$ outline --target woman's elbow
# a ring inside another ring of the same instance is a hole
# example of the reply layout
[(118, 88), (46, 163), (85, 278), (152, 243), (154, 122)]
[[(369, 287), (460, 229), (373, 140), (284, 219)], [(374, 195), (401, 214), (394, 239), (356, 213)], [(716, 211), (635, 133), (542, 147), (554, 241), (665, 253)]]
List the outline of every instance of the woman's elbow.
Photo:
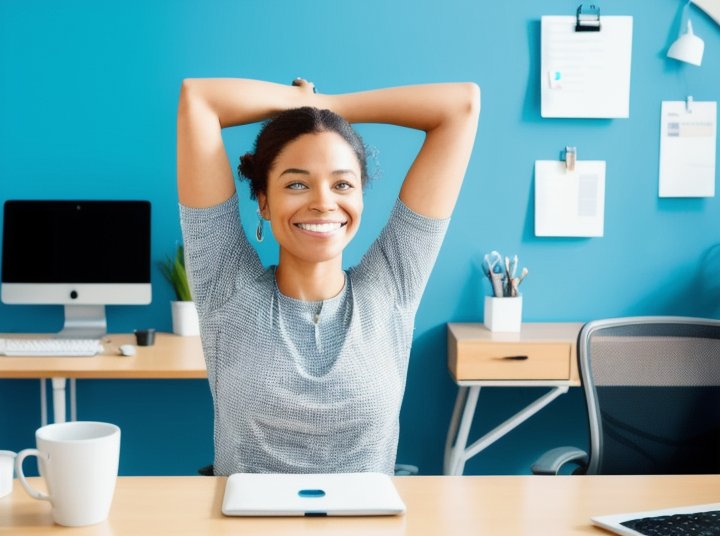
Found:
[(183, 80), (181, 84), (180, 95), (180, 102), (187, 102), (193, 99), (198, 97), (198, 79), (188, 79)]
[(204, 86), (201, 79), (186, 79), (182, 82), (180, 91), (178, 112), (179, 116), (193, 117), (198, 114), (207, 113), (209, 109), (206, 92), (204, 92)]
[(443, 99), (443, 111), (440, 122), (438, 126), (445, 124), (463, 124), (469, 121), (476, 122), (479, 116), (480, 108), (480, 89), (478, 85), (472, 82), (466, 82), (452, 84)]
[(473, 82), (468, 82), (461, 84), (463, 97), (458, 101), (462, 104), (461, 111), (464, 115), (473, 116), (478, 116), (480, 111), (481, 103), (481, 94), (479, 86)]

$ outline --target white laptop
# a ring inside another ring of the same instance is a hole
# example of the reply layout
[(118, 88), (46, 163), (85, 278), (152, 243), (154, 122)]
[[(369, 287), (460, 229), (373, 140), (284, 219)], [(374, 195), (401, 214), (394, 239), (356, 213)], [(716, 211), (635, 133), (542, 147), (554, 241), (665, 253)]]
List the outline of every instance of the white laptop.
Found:
[(227, 516), (346, 516), (395, 515), (405, 513), (406, 507), (388, 476), (380, 473), (299, 474), (255, 474), (239, 473), (228, 476), (222, 509), (223, 514)]
[[(698, 514), (706, 512), (716, 512), (720, 511), (720, 503), (711, 504), (671, 508), (659, 510), (592, 517), (593, 523), (601, 527), (621, 535), (628, 536), (644, 536), (648, 532), (640, 532), (632, 528), (634, 520), (646, 520), (650, 518), (656, 518), (670, 516), (692, 514)], [(716, 524), (714, 529), (720, 533), (720, 524)], [(630, 526), (623, 524), (630, 522)]]

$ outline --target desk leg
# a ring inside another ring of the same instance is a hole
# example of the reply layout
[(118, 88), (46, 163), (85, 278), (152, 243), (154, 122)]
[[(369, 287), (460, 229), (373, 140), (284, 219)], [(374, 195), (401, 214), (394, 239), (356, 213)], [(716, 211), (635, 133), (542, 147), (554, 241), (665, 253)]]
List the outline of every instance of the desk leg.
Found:
[(65, 394), (66, 378), (60, 378), (52, 377), (53, 394), (54, 416), (54, 423), (61, 423), (66, 422), (66, 409)]
[(453, 447), (456, 437), (461, 414), (467, 397), (468, 388), (464, 387), (459, 387), (453, 412), (446, 440), (444, 455), (443, 470), (443, 475), (450, 475), (450, 467), (454, 465), (455, 453)]
[(471, 387), (460, 387), (459, 389), (447, 439), (445, 453), (444, 474), (449, 475), (462, 475), (466, 459), (463, 455), (466, 447), (468, 437), (479, 395), (480, 389), (479, 385)]
[[(66, 405), (65, 402), (65, 378), (52, 378), (53, 390), (54, 416), (54, 423), (65, 422)], [(40, 378), (41, 418), (41, 426), (46, 426), (48, 423), (46, 378)], [(70, 405), (71, 421), (77, 421), (76, 384), (76, 378), (70, 378)]]
[[(459, 476), (463, 473), (465, 462), (483, 450), (543, 408), (563, 393), (567, 393), (569, 387), (565, 386), (553, 387), (550, 391), (492, 430), (473, 443), (470, 447), (466, 448), (467, 440), (478, 400), (480, 386), (460, 387), (446, 443), (444, 470), (444, 475)], [(458, 420), (462, 410), (462, 418), (454, 447), (450, 446), (458, 427)]]
[(42, 378), (38, 381), (40, 381), (41, 415), (41, 427), (45, 427), (48, 423), (47, 408), (47, 391), (46, 378)]
[(74, 422), (77, 421), (77, 414), (76, 391), (76, 378), (72, 378), (69, 380), (70, 386), (70, 420)]

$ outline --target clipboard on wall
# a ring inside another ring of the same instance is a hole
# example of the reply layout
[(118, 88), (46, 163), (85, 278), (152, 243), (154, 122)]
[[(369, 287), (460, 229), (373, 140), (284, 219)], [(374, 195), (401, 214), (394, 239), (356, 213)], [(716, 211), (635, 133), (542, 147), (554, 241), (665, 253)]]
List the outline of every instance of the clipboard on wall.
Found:
[(587, 4), (582, 4), (576, 16), (542, 16), (541, 21), (541, 116), (545, 118), (629, 118), (629, 106), (633, 18), (629, 16), (599, 16), (599, 8), (591, 7), (597, 9), (597, 22), (581, 20), (581, 11)]

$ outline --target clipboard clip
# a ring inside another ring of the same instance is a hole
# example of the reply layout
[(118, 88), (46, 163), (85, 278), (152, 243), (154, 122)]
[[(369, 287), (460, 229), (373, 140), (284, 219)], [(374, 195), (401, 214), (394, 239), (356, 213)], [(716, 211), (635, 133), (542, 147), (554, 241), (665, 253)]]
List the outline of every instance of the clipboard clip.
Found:
[(686, 102), (686, 112), (688, 113), (692, 113), (693, 102), (693, 98), (692, 96), (688, 96)]
[(600, 8), (595, 4), (581, 4), (577, 10), (575, 32), (598, 32), (601, 30), (600, 15)]
[(574, 171), (577, 157), (577, 151), (576, 147), (567, 146), (565, 149), (565, 154), (566, 172)]

